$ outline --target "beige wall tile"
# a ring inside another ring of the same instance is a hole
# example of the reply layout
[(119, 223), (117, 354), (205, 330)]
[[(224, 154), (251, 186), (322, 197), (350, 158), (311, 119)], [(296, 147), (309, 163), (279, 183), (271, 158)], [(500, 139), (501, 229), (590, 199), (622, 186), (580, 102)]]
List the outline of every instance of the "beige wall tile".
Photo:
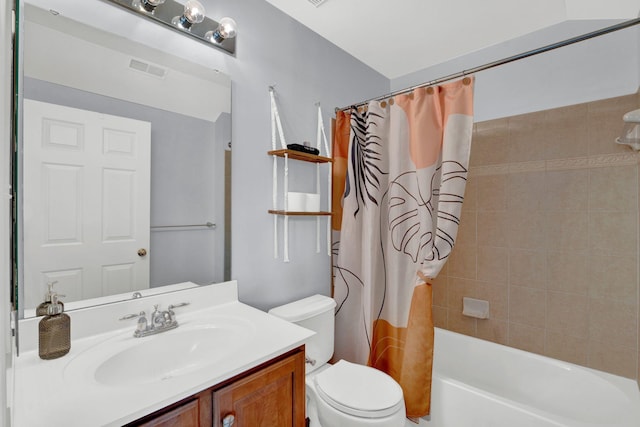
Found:
[(509, 322), (509, 338), (508, 342), (510, 346), (527, 351), (539, 354), (544, 354), (545, 334), (545, 329)]
[(478, 201), (477, 208), (481, 211), (501, 211), (507, 209), (507, 175), (492, 175), (490, 176), (480, 176), (476, 177)]
[(585, 366), (587, 363), (587, 359), (588, 339), (585, 337), (578, 337), (572, 336), (560, 331), (547, 330), (545, 340), (545, 355), (553, 358)]
[(475, 131), (495, 136), (508, 133), (508, 118), (500, 118), (496, 119), (480, 122), (475, 124)]
[(633, 348), (618, 346), (591, 340), (588, 345), (588, 361), (587, 366), (596, 369), (612, 373), (618, 375), (630, 378), (636, 378), (636, 374), (638, 363), (636, 350)]
[(549, 110), (546, 116), (546, 124), (545, 154), (547, 159), (555, 159), (580, 157), (588, 155), (587, 128), (585, 125), (587, 118), (588, 109), (586, 104), (581, 104)]
[(478, 244), (483, 246), (504, 247), (508, 247), (508, 219), (509, 217), (506, 211), (492, 212), (483, 212), (479, 211), (477, 214), (477, 234)]
[(588, 209), (589, 192), (589, 171), (585, 169), (580, 170), (547, 171), (545, 178), (545, 196), (543, 199), (545, 209), (555, 211), (562, 210), (585, 211)]
[(546, 137), (545, 127), (546, 111), (532, 113), (510, 117), (509, 120), (509, 162), (518, 162), (540, 160), (545, 159), (545, 146), (544, 142)]
[(637, 213), (625, 212), (591, 212), (589, 216), (589, 248), (594, 252), (605, 255), (612, 255), (616, 254), (626, 256), (637, 254), (637, 237), (638, 217)]
[[(508, 320), (508, 288), (506, 284), (502, 284), (490, 282), (478, 282), (475, 291), (475, 297), (479, 299), (488, 301), (490, 309), (490, 319), (499, 320)], [(479, 326), (484, 320), (478, 322)]]
[(474, 166), (494, 164), (500, 164), (508, 162), (509, 147), (508, 132), (508, 119), (499, 119), (485, 122), (477, 123), (476, 128), (473, 134), (470, 157), (470, 165)]
[(456, 245), (477, 245), (477, 240), (476, 236), (477, 234), (477, 228), (476, 211), (465, 211), (461, 217), (456, 238)]
[(434, 325), (436, 327), (444, 329), (447, 329), (448, 325), (447, 320), (448, 309), (445, 307), (441, 307), (434, 306), (432, 309)]
[(436, 279), (432, 281), (433, 303), (434, 306), (447, 307), (448, 278), (446, 275), (440, 274)]
[(630, 301), (635, 300), (638, 289), (638, 265), (636, 257), (618, 256), (616, 257), (604, 256), (596, 254), (589, 255), (588, 269), (589, 285), (589, 296), (598, 298), (616, 299)]
[(588, 118), (587, 123), (589, 155), (615, 153), (623, 153), (627, 152), (628, 148), (614, 143), (615, 138), (619, 136), (623, 126), (622, 117), (625, 113), (639, 108), (638, 100), (635, 94), (632, 95), (607, 99), (588, 103)]
[(451, 277), (450, 277), (448, 282), (447, 293), (447, 305), (451, 310), (451, 311), (462, 315), (463, 305), (463, 297), (469, 297), (476, 298), (476, 290), (477, 286), (476, 281)]
[(543, 212), (510, 211), (508, 218), (508, 236), (510, 248), (531, 249), (544, 249), (546, 241), (545, 236), (545, 222), (546, 216)]
[(545, 275), (546, 267), (546, 251), (538, 251), (518, 249), (510, 249), (509, 258), (509, 284), (528, 287), (542, 288), (546, 288), (546, 279)]
[(456, 332), (471, 336), (476, 336), (476, 319), (471, 318), (464, 316), (460, 313), (449, 310), (448, 317), (448, 328), (453, 331)]
[(536, 211), (541, 210), (544, 204), (545, 196), (545, 172), (528, 172), (524, 173), (516, 173), (508, 175), (507, 198), (507, 205), (510, 212), (515, 210)]
[(486, 340), (504, 345), (508, 345), (508, 324), (506, 321), (489, 318), (491, 319), (483, 319), (477, 321), (477, 337)]
[(590, 340), (621, 347), (637, 348), (638, 328), (638, 312), (637, 301), (616, 301), (599, 298), (589, 298), (589, 336)]
[(589, 171), (589, 210), (594, 211), (637, 211), (638, 201), (638, 186), (637, 165), (631, 166), (618, 166), (603, 168), (594, 168)]
[[(622, 114), (640, 107), (640, 92), (633, 95), (474, 124), (471, 164), (475, 166), (501, 165), (493, 175), (472, 175), (468, 181), (457, 247), (434, 288), (434, 319), (438, 326), (564, 360), (635, 378), (640, 370), (640, 301), (637, 252), (639, 175), (637, 165), (603, 168), (559, 170), (564, 162), (551, 162), (547, 171), (504, 174), (505, 168), (521, 169), (518, 163), (545, 160), (584, 158), (589, 155), (628, 153), (628, 149), (612, 143), (622, 128)], [(462, 316), (462, 296), (488, 300), (491, 308), (490, 320), (477, 320)], [(477, 169), (486, 174), (491, 168)], [(571, 167), (582, 163), (569, 161)]]
[(583, 251), (587, 250), (589, 241), (587, 233), (587, 226), (589, 217), (587, 211), (549, 211), (546, 216), (546, 246), (549, 250), (556, 251), (560, 250), (569, 251)]
[(567, 293), (553, 292), (547, 292), (547, 306), (546, 328), (549, 330), (559, 331), (575, 337), (586, 338), (589, 331), (589, 304), (587, 296)]
[[(467, 182), (465, 188), (464, 198), (462, 206), (462, 212), (471, 211), (476, 211), (478, 198), (477, 193), (477, 178), (470, 177)], [(464, 213), (461, 217), (464, 218)]]
[(482, 281), (505, 284), (507, 283), (508, 273), (508, 249), (506, 248), (483, 246), (478, 246), (477, 259), (477, 279)]
[(567, 252), (549, 251), (547, 254), (547, 289), (557, 291), (566, 292), (584, 295), (588, 293), (590, 277), (588, 273), (588, 256), (579, 253)]
[(514, 286), (509, 287), (509, 322), (513, 322), (540, 328), (544, 328), (546, 321), (546, 291), (539, 289)]
[(441, 272), (440, 270), (439, 276), (447, 276), (448, 278), (449, 272), (449, 262), (447, 261), (442, 267)]
[(448, 273), (449, 277), (465, 278), (470, 279), (476, 279), (476, 246), (472, 245), (456, 244), (448, 260), (449, 268)]

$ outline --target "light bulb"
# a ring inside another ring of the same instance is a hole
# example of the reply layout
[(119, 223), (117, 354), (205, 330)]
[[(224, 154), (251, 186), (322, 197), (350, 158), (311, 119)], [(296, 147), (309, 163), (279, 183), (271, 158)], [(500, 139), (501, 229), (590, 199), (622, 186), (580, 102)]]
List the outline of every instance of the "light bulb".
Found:
[(177, 16), (172, 19), (172, 24), (188, 30), (194, 24), (200, 23), (204, 20), (205, 16), (205, 8), (199, 1), (195, 0), (190, 0), (185, 3), (183, 15), (181, 16)]
[(232, 18), (226, 17), (220, 20), (218, 27), (215, 31), (209, 31), (205, 34), (205, 38), (209, 39), (211, 42), (220, 43), (226, 39), (234, 38), (237, 34), (237, 24)]

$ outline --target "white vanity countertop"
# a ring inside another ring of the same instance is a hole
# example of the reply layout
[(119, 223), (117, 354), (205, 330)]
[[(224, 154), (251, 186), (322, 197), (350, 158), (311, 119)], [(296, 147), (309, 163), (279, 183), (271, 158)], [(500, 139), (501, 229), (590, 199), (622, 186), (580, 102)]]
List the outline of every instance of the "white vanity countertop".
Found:
[[(92, 314), (90, 309), (71, 313), (72, 340), (70, 353), (56, 360), (40, 360), (37, 346), (22, 344), (23, 350), (16, 360), (15, 375), (14, 424), (21, 427), (62, 426), (66, 427), (121, 426), (230, 378), (303, 344), (314, 333), (237, 301), (237, 284), (233, 282), (192, 289), (166, 296), (157, 296), (119, 303), (93, 310), (101, 316), (110, 316), (116, 319), (145, 305), (161, 304), (161, 308), (181, 302), (190, 302), (190, 306), (174, 310), (180, 326), (176, 329), (156, 335), (170, 334), (194, 324), (228, 318), (241, 319), (250, 344), (240, 348), (215, 362), (180, 375), (144, 384), (108, 385), (98, 383), (92, 375), (77, 368), (77, 360), (84, 360), (96, 345), (105, 345), (106, 340), (121, 341), (123, 336), (135, 340), (144, 340), (152, 337), (132, 338), (136, 320), (125, 323), (106, 322), (119, 327), (91, 334), (86, 325), (75, 325), (74, 322), (86, 324)], [(36, 319), (21, 321), (21, 331), (31, 341), (37, 324)], [(142, 367), (146, 360), (139, 360)]]

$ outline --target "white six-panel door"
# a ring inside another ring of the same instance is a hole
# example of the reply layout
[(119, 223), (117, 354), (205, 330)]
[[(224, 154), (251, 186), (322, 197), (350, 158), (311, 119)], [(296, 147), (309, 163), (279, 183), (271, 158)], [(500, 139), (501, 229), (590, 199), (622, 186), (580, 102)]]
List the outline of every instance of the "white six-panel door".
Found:
[(30, 100), (24, 100), (24, 133), (23, 164), (24, 270), (25, 308), (33, 308), (43, 300), (47, 282), (57, 281), (56, 288), (66, 302), (138, 290), (149, 287), (149, 255), (139, 255), (140, 250), (149, 251), (150, 192), (150, 123), (146, 122)]

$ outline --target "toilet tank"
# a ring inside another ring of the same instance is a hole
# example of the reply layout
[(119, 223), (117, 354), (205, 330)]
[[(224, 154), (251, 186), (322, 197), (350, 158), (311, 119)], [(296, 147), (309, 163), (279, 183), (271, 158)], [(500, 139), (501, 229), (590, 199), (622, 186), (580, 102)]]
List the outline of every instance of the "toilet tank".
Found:
[(334, 309), (336, 305), (335, 301), (329, 297), (321, 295), (315, 295), (280, 306), (269, 310), (269, 314), (273, 315), (296, 324), (307, 329), (314, 331), (316, 334), (308, 339), (305, 345), (307, 359), (315, 360), (315, 364), (306, 363), (307, 373), (316, 369), (328, 362), (332, 358), (334, 347)]

